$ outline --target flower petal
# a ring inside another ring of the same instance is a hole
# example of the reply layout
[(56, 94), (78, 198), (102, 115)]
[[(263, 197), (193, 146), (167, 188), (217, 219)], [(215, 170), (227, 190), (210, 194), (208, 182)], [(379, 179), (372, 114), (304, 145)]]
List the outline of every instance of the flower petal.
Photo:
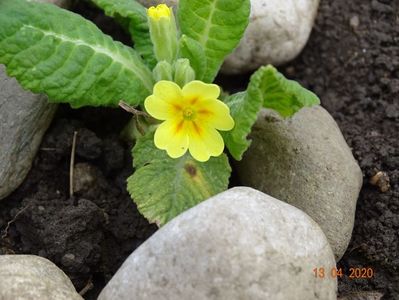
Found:
[(191, 127), (189, 131), (189, 150), (191, 155), (197, 160), (203, 162), (209, 160), (210, 156), (217, 156), (221, 155), (224, 149), (224, 143), (223, 139), (219, 133), (214, 129), (207, 126), (201, 126), (194, 122), (191, 122)]
[(226, 104), (219, 100), (215, 100), (207, 99), (209, 100), (201, 101), (198, 105), (197, 112), (199, 121), (219, 130), (227, 131), (231, 130), (234, 126), (234, 121), (230, 114), (230, 110)]
[(169, 103), (153, 95), (146, 97), (144, 104), (145, 108), (150, 115), (156, 119), (161, 120), (166, 120), (172, 118), (174, 115), (175, 110), (173, 106)]
[(183, 87), (182, 92), (186, 101), (188, 100), (189, 101), (197, 99), (216, 99), (219, 97), (220, 93), (220, 89), (218, 85), (212, 84), (207, 84), (201, 81), (196, 80), (190, 82)]
[(154, 85), (153, 91), (153, 95), (171, 104), (180, 104), (182, 100), (183, 96), (182, 91), (179, 86), (175, 83), (171, 81), (167, 81), (163, 80), (158, 82)]
[(189, 144), (189, 138), (188, 138), (186, 122), (183, 120), (174, 119), (172, 120), (168, 120), (162, 123), (157, 129), (154, 136), (154, 142), (156, 147), (163, 150), (166, 150), (169, 156), (173, 158), (177, 158), (183, 155), (187, 151)]

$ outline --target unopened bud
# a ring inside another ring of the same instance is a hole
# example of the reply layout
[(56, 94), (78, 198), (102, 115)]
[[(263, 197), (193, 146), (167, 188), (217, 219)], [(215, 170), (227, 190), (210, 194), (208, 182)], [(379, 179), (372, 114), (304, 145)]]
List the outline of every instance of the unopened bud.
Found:
[(178, 49), (178, 43), (176, 23), (172, 9), (164, 4), (161, 4), (155, 7), (150, 7), (147, 11), (148, 16), (151, 39), (154, 46), (154, 51), (156, 59), (160, 62), (164, 60), (172, 64), (176, 58)]
[(189, 60), (184, 58), (181, 58), (176, 61), (174, 65), (174, 82), (178, 84), (181, 88), (182, 87), (189, 82), (195, 80), (195, 72), (190, 65)]
[(160, 61), (155, 67), (153, 70), (153, 76), (156, 82), (163, 80), (172, 81), (173, 81), (173, 70), (171, 64), (166, 61)]

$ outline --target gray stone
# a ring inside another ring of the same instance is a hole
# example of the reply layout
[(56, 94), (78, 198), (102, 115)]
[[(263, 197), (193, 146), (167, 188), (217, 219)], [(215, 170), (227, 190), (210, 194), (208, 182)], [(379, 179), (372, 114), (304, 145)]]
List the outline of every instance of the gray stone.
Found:
[[(7, 76), (3, 65), (0, 65), (0, 200), (6, 197), (12, 192), (22, 183), (30, 169), (34, 158), (37, 152), (43, 136), (52, 120), (57, 107), (55, 104), (49, 104), (45, 95), (36, 95), (22, 89), (16, 80)], [(71, 0), (33, 0), (37, 2), (50, 3), (66, 8), (70, 6)]]
[(310, 300), (315, 299), (336, 300), (336, 279), (328, 276), (324, 279), (316, 278), (312, 270), (317, 267), (324, 267), (327, 271), (335, 267), (334, 256), (323, 232), (311, 218), (296, 208), (253, 189), (244, 187), (237, 187), (213, 197), (178, 216), (159, 230), (130, 255), (99, 296), (98, 300), (157, 299), (185, 300), (220, 299), (257, 299), (290, 300), (303, 299)]
[(237, 171), (243, 185), (250, 186), (269, 194), (301, 209), (314, 219), (320, 226), (326, 235), (335, 254), (337, 260), (341, 258), (347, 247), (351, 237), (353, 226), (357, 199), (362, 185), (362, 173), (336, 123), (326, 110), (319, 106), (304, 108), (291, 118), (283, 120), (275, 113), (268, 110), (261, 111), (250, 135), (253, 144), (245, 154), (242, 161), (237, 163)]
[(280, 65), (288, 62), (295, 58), (302, 50), (306, 44), (311, 32), (318, 9), (319, 0), (251, 0), (251, 14), (250, 21), (243, 38), (237, 48), (231, 55), (227, 57), (222, 68), (222, 72), (228, 74), (233, 74), (242, 73), (255, 70), (261, 66), (267, 64)]
[(0, 199), (4, 198), (18, 187), (22, 183), (30, 169), (33, 160), (37, 152), (43, 136), (53, 117), (57, 105), (47, 104), (47, 98), (41, 95), (35, 95), (30, 92), (23, 90), (15, 79), (11, 78), (6, 75), (4, 66), (0, 64), (0, 171)]
[(83, 299), (75, 290), (70, 280), (55, 264), (44, 258), (32, 255), (0, 255), (0, 300), (34, 300), (38, 299), (43, 300), (81, 300)]

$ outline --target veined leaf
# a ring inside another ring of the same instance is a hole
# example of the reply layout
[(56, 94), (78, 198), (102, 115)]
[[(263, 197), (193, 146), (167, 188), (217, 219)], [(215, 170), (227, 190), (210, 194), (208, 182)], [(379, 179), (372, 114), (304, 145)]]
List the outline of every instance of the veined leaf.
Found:
[(248, 24), (250, 9), (250, 0), (180, 0), (179, 4), (178, 15), (179, 22), (182, 33), (195, 40), (199, 43), (204, 50), (207, 64), (203, 80), (206, 82), (212, 82), (216, 75), (226, 55), (232, 52), (238, 44)]
[(289, 117), (293, 115), (303, 107), (320, 104), (319, 98), (312, 92), (303, 87), (296, 81), (287, 79), (272, 66), (270, 65), (260, 68), (256, 73), (260, 72), (262, 77), (260, 87), (263, 97), (263, 106), (277, 111), (282, 117)]
[(135, 174), (128, 178), (128, 190), (132, 198), (137, 205), (138, 209), (149, 221), (162, 225), (166, 223), (177, 215), (214, 195), (227, 189), (231, 169), (225, 154), (218, 157), (213, 157), (205, 163), (201, 163), (193, 159), (189, 154), (177, 159), (173, 159), (167, 156), (166, 152), (156, 148), (153, 142), (153, 133), (150, 133), (138, 140), (133, 150), (134, 165), (136, 168)]
[(230, 96), (225, 99), (226, 104), (230, 107), (231, 114), (235, 122), (235, 126), (232, 131), (222, 133), (227, 147), (233, 157), (237, 160), (241, 160), (244, 153), (250, 145), (250, 141), (246, 137), (250, 133), (251, 129), (257, 118), (258, 113), (262, 107), (274, 109), (283, 117), (287, 117), (291, 116), (305, 106), (311, 106), (321, 103), (315, 94), (300, 86), (297, 82), (287, 79), (273, 67), (269, 65), (261, 68), (256, 72), (252, 76), (246, 92), (241, 92)]
[(245, 92), (237, 93), (226, 98), (225, 103), (229, 106), (231, 114), (235, 122), (235, 127), (230, 131), (221, 133), (223, 137), (227, 148), (234, 159), (241, 160), (244, 153), (249, 147), (251, 143), (251, 141), (247, 139), (247, 135), (250, 133), (251, 129), (257, 118), (257, 115), (262, 106), (262, 97), (254, 84)]
[(179, 44), (180, 52), (180, 57), (189, 59), (191, 66), (195, 72), (196, 76), (195, 78), (202, 81), (206, 70), (206, 58), (205, 53), (200, 43), (192, 39), (185, 35), (183, 35), (180, 40), (180, 46)]
[(90, 0), (104, 11), (106, 15), (114, 18), (124, 24), (126, 24), (126, 26), (133, 39), (135, 48), (148, 64), (151, 69), (156, 65), (157, 61), (156, 61), (150, 36), (146, 8), (134, 0)]
[(37, 93), (45, 92), (53, 102), (68, 102), (74, 107), (84, 106), (115, 105), (122, 99), (132, 105), (140, 104), (152, 91), (153, 81), (151, 72), (136, 52), (130, 48), (112, 40), (109, 36), (105, 35), (92, 23), (78, 15), (49, 4), (29, 2), (22, 0), (0, 0), (0, 63), (5, 64), (9, 75), (15, 77), (23, 87)]

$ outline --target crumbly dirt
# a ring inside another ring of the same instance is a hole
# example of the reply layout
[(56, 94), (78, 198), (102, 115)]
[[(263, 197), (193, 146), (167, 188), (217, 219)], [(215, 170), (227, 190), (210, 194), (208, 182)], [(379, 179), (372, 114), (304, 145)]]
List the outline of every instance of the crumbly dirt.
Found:
[[(105, 109), (82, 109), (74, 111), (62, 105), (50, 128), (45, 136), (28, 177), (16, 192), (0, 203), (0, 224), (2, 238), (0, 238), (0, 254), (13, 253), (28, 253), (43, 256), (55, 263), (69, 276), (79, 292), (87, 285), (92, 283), (94, 287), (85, 295), (85, 299), (95, 299), (101, 289), (131, 252), (135, 249), (155, 231), (157, 227), (148, 223), (138, 212), (126, 190), (126, 178), (133, 172), (130, 151), (131, 145), (122, 142), (116, 133), (120, 132), (124, 124), (128, 121), (129, 115), (119, 110)], [(69, 167), (73, 136), (77, 132), (74, 190), (73, 198), (69, 194)], [(7, 231), (5, 230), (8, 222), (11, 222)]]
[[(399, 0), (321, 0), (317, 21), (308, 44), (302, 53), (294, 62), (279, 68), (289, 78), (296, 79), (319, 95), (323, 106), (334, 116), (363, 171), (364, 183), (358, 202), (353, 236), (347, 252), (338, 264), (344, 275), (339, 281), (340, 296), (351, 295), (359, 291), (375, 291), (384, 294), (383, 299), (399, 299), (399, 79)], [(156, 226), (149, 224), (139, 213), (126, 191), (126, 178), (132, 173), (130, 145), (123, 142), (118, 135), (130, 116), (118, 109), (84, 109), (74, 110), (61, 105), (59, 111), (44, 139), (27, 179), (12, 195), (0, 202), (0, 253), (30, 253), (47, 257), (63, 269), (72, 280), (78, 291), (91, 282), (95, 286), (85, 295), (85, 299), (94, 299), (128, 255), (156, 230)], [(75, 11), (94, 21), (102, 30), (128, 45), (130, 41), (122, 29), (84, 1), (76, 1)], [(74, 130), (78, 132), (76, 152), (76, 171), (75, 194), (69, 197), (69, 160)], [(227, 90), (234, 91), (244, 88), (249, 79), (248, 75), (231, 77), (221, 76), (217, 79)], [(349, 279), (350, 268), (369, 267), (374, 269), (376, 275), (370, 279)], [(239, 184), (233, 175), (233, 185)]]
[[(383, 299), (399, 299), (399, 121), (399, 1), (381, 0), (366, 1), (362, 0), (322, 0), (316, 24), (308, 44), (298, 59), (281, 69), (288, 76), (298, 80), (321, 96), (322, 105), (335, 117), (363, 172), (364, 182), (358, 202), (353, 237), (348, 249), (338, 266), (343, 268), (345, 276), (339, 281), (339, 290), (341, 294), (353, 291), (377, 290), (384, 294)], [(372, 267), (376, 275), (371, 279), (351, 279), (349, 269), (357, 267)]]

